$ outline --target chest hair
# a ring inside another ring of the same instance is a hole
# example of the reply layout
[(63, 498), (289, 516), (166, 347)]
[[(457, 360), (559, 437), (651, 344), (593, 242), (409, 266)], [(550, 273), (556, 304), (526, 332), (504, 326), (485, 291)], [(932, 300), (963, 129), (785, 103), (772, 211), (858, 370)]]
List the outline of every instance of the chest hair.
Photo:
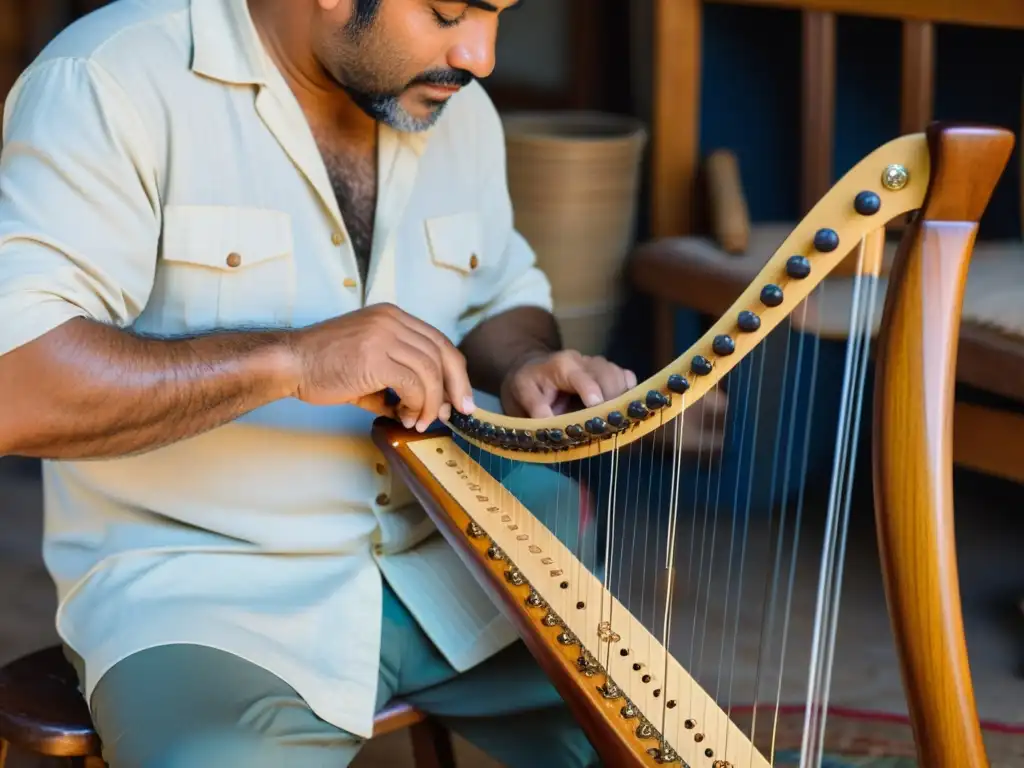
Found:
[(361, 279), (365, 285), (369, 269), (377, 196), (377, 180), (375, 152), (362, 150), (342, 150), (321, 146), (321, 151), (330, 181), (356, 257)]

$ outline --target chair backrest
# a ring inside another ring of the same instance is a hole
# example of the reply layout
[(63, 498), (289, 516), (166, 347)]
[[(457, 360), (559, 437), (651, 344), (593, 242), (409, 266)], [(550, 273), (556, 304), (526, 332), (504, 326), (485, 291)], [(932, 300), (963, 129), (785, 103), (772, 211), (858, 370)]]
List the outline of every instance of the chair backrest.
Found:
[(835, 129), (836, 59), (836, 33), (837, 13), (895, 19), (902, 23), (901, 134), (923, 131), (933, 116), (935, 54), (934, 24), (942, 23), (1024, 29), (1024, 2), (1013, 3), (997, 0), (970, 0), (946, 2), (923, 2), (916, 0), (687, 0), (654, 0), (653, 46), (654, 68), (651, 174), (652, 236), (665, 237), (693, 234), (699, 150), (702, 10), (705, 2), (737, 2), (744, 5), (801, 9), (803, 33), (802, 65), (801, 216), (834, 184), (832, 159)]

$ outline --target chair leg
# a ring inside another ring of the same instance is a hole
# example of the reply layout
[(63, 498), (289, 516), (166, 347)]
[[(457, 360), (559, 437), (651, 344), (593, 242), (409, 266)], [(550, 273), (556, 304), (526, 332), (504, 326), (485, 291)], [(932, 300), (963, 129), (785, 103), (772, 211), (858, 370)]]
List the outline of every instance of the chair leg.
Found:
[(415, 768), (456, 768), (451, 737), (449, 731), (433, 719), (429, 718), (410, 727), (410, 734), (412, 741)]

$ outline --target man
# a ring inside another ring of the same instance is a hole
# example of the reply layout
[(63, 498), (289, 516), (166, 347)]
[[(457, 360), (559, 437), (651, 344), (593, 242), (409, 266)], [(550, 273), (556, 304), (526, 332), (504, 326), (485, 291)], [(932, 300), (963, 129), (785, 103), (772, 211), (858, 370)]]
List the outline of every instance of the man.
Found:
[(506, 410), (538, 417), (565, 408), (568, 395), (592, 405), (636, 385), (636, 376), (604, 360), (559, 350), (548, 285), (512, 223), (499, 118), (476, 81), (491, 72), (498, 21), (514, 0), (121, 0), (65, 30), (24, 74), (7, 98), (0, 183), (0, 452), (45, 457), (46, 515), (45, 560), (58, 589), (57, 628), (73, 659), (111, 766), (345, 766), (371, 731), (373, 713), (397, 695), (438, 716), (507, 766), (593, 766), (597, 758), (555, 693), (403, 486), (392, 478), (368, 436), (374, 413), (391, 413), (380, 393), (392, 387), (401, 398), (395, 417), (420, 431), (455, 407), (471, 413), (476, 389), (498, 394)]

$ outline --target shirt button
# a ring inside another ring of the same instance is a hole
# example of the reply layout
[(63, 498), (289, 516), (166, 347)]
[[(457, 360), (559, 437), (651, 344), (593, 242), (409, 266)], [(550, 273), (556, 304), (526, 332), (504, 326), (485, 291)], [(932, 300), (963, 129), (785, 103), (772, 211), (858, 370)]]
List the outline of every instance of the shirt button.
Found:
[(477, 254), (472, 254), (469, 263), (470, 269), (475, 270), (479, 265), (479, 260)]
[(232, 268), (236, 268), (241, 265), (242, 261), (241, 255), (236, 252), (231, 252), (228, 256), (226, 260), (227, 265)]
[(378, 475), (385, 475), (387, 472), (387, 468), (385, 464), (381, 463), (377, 463), (375, 468)]
[(358, 284), (356, 280), (352, 278), (345, 278), (343, 282), (344, 287), (352, 289), (353, 288), (357, 288)]
[(378, 506), (385, 506), (389, 504), (390, 500), (389, 496), (385, 493), (381, 493), (376, 497), (375, 501)]
[(373, 550), (376, 555), (382, 555), (383, 553), (383, 549), (382, 545), (378, 544), (373, 545)]
[(332, 235), (332, 243), (336, 246), (340, 246), (344, 241), (344, 237), (343, 233), (339, 231), (335, 231)]

